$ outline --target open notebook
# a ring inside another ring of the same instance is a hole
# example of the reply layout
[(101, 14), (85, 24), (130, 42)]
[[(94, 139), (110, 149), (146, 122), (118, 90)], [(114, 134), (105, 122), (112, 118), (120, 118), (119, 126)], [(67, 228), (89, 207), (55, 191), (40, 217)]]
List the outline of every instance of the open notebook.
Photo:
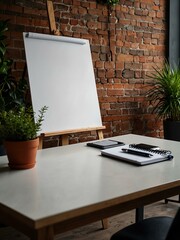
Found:
[(125, 146), (121, 146), (114, 148), (112, 148), (104, 150), (101, 151), (101, 155), (117, 159), (128, 162), (133, 164), (140, 165), (145, 165), (163, 161), (170, 160), (173, 158), (170, 151), (162, 150), (144, 150), (135, 148), (134, 145), (123, 145)]

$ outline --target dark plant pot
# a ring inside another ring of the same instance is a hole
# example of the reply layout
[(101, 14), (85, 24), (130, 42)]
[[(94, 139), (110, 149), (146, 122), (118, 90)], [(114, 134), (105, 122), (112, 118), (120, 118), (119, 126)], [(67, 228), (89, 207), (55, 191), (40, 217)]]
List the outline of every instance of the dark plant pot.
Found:
[(0, 156), (2, 156), (6, 155), (6, 152), (3, 144), (0, 144)]
[(180, 121), (173, 121), (169, 120), (165, 120), (163, 121), (164, 133), (164, 138), (170, 140), (180, 141)]

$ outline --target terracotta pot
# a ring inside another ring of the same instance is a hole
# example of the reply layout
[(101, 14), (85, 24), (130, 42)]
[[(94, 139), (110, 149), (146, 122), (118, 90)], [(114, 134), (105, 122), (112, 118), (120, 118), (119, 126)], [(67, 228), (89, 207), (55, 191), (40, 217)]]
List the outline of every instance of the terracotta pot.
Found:
[(9, 162), (9, 167), (12, 169), (29, 169), (34, 167), (36, 162), (36, 155), (39, 144), (39, 138), (35, 138), (37, 139), (26, 141), (5, 141), (5, 143), (4, 143), (7, 155)]

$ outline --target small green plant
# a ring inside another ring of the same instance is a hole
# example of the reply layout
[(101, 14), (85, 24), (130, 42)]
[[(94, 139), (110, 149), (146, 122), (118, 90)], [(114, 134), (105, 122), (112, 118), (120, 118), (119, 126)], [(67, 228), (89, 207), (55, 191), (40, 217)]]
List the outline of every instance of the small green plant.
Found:
[(97, 0), (98, 3), (110, 5), (115, 5), (119, 3), (119, 0)]
[(0, 134), (4, 140), (13, 141), (25, 141), (34, 139), (37, 137), (38, 133), (41, 129), (42, 123), (44, 120), (44, 115), (47, 109), (46, 105), (39, 110), (39, 114), (36, 120), (34, 116), (35, 114), (30, 106), (29, 108), (22, 107), (15, 111), (16, 110), (2, 111), (0, 114)]
[(175, 121), (180, 121), (180, 68), (176, 67), (171, 67), (167, 61), (166, 61), (163, 68), (162, 69), (154, 68), (155, 72), (152, 74), (151, 78), (155, 80), (155, 83), (152, 83), (152, 87), (147, 93), (147, 95), (150, 101), (152, 101), (154, 105), (153, 112), (157, 114), (157, 117), (163, 119), (167, 119)]

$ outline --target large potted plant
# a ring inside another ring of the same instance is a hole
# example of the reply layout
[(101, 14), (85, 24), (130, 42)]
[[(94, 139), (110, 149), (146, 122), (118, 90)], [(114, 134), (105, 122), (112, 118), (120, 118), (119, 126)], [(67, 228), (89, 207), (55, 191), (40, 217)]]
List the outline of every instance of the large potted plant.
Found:
[[(23, 77), (18, 81), (17, 82), (14, 76), (13, 78), (12, 71), (12, 66), (13, 62), (12, 60), (7, 58), (6, 56), (7, 50), (7, 45), (5, 41), (6, 39), (6, 33), (8, 30), (8, 22), (7, 20), (3, 20), (1, 21), (0, 22), (0, 111), (14, 109), (20, 106), (26, 105), (25, 104), (26, 93), (28, 86), (26, 81)], [(5, 154), (4, 149), (2, 143), (2, 139), (0, 135), (0, 156)]]
[(31, 168), (35, 166), (35, 161), (37, 149), (38, 149), (39, 141), (38, 135), (41, 128), (42, 123), (44, 119), (44, 114), (47, 109), (46, 105), (39, 110), (39, 114), (36, 118), (32, 108), (28, 108), (22, 107), (16, 110), (2, 111), (0, 114), (0, 134), (4, 140), (4, 144), (8, 158), (9, 162), (9, 167), (13, 169), (26, 169)]
[(176, 66), (170, 66), (170, 65), (166, 60), (165, 63), (162, 69), (155, 68), (155, 72), (150, 76), (154, 79), (154, 83), (152, 84), (152, 88), (148, 91), (148, 95), (149, 99), (154, 103), (153, 112), (156, 113), (158, 118), (163, 119), (164, 137), (166, 139), (175, 140), (180, 141), (180, 68)]

